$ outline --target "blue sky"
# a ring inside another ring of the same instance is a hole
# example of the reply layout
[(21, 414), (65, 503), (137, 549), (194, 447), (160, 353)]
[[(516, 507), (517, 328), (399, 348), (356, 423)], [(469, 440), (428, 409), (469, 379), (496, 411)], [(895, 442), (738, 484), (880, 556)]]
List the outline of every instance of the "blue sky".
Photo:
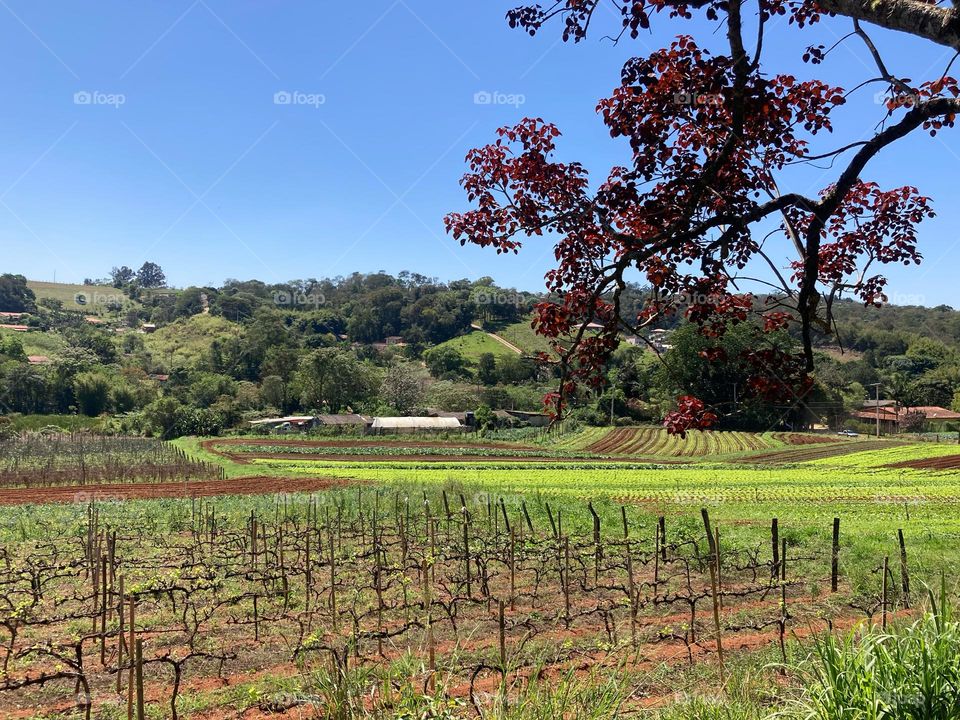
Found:
[[(444, 279), (492, 275), (502, 284), (539, 290), (553, 252), (547, 240), (534, 241), (516, 258), (455, 244), (443, 231), (442, 216), (468, 206), (459, 185), (465, 151), (492, 139), (495, 128), (527, 116), (544, 117), (562, 128), (561, 155), (584, 162), (596, 180), (627, 158), (624, 145), (610, 139), (593, 108), (615, 86), (623, 60), (662, 45), (679, 32), (693, 33), (706, 46), (722, 40), (708, 24), (657, 20), (652, 34), (614, 44), (600, 37), (618, 26), (611, 12), (600, 14), (593, 37), (578, 45), (560, 43), (557, 24), (535, 39), (508, 28), (503, 13), (515, 3), (397, 0), (345, 3), (252, 0), (100, 0), (94, 5), (58, 0), (1, 0), (0, 55), (8, 71), (0, 81), (5, 100), (0, 125), (0, 268), (37, 279), (73, 282), (105, 275), (113, 265), (158, 261), (173, 285), (218, 284), (228, 277), (280, 280), (408, 269)], [(953, 304), (954, 251), (957, 247), (956, 171), (960, 154), (957, 131), (914, 137), (878, 158), (866, 175), (888, 186), (914, 184), (934, 199), (939, 216), (922, 230), (923, 267), (889, 272), (894, 301)], [(849, 30), (846, 23), (828, 21), (811, 33), (776, 23), (767, 39), (767, 68), (808, 76), (821, 71), (832, 82), (850, 86), (870, 75), (867, 53), (855, 43), (839, 49), (820, 71), (799, 63), (805, 45), (830, 43)], [(896, 73), (916, 79), (938, 76), (951, 55), (943, 49), (877, 30), (874, 35)], [(837, 118), (857, 131), (852, 137), (838, 133), (829, 143), (854, 139), (881, 119), (883, 112), (869, 88)], [(791, 176), (792, 189), (811, 193), (831, 176), (806, 168)], [(500, 93), (495, 103), (477, 104), (477, 93)]]

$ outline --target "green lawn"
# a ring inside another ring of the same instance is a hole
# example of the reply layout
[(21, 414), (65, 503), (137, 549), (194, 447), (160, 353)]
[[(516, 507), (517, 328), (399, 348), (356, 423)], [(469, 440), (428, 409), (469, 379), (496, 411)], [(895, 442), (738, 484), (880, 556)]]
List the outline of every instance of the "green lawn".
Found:
[(451, 347), (455, 349), (466, 359), (471, 362), (476, 363), (481, 355), (485, 353), (491, 353), (497, 356), (503, 356), (516, 355), (513, 351), (483, 332), (475, 331), (468, 334), (443, 342), (439, 347)]
[(538, 352), (550, 352), (549, 342), (543, 337), (536, 334), (530, 323), (530, 317), (519, 322), (507, 325), (487, 326), (488, 330), (499, 335), (522, 350), (526, 354), (532, 354)]
[(105, 305), (114, 300), (121, 302), (125, 307), (136, 305), (118, 289), (108, 286), (70, 284), (28, 280), (28, 286), (34, 293), (38, 301), (45, 298), (59, 300), (63, 303), (64, 309), (73, 310), (83, 310), (93, 314), (100, 314), (105, 311)]

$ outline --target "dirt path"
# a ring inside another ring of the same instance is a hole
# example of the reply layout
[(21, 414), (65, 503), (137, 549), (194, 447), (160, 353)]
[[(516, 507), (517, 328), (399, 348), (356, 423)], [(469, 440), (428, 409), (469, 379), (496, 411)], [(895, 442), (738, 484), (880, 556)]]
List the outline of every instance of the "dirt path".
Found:
[(211, 496), (306, 492), (321, 490), (352, 484), (340, 479), (306, 477), (291, 478), (260, 476), (235, 478), (225, 480), (157, 483), (94, 484), (54, 487), (0, 489), (0, 505), (6, 506), (33, 503), (66, 503), (98, 501), (116, 501), (142, 499), (203, 497)]
[(481, 326), (472, 323), (471, 327), (476, 330), (483, 332), (493, 339), (506, 347), (518, 355), (522, 355), (523, 351), (518, 347), (499, 335), (489, 332), (483, 330)]

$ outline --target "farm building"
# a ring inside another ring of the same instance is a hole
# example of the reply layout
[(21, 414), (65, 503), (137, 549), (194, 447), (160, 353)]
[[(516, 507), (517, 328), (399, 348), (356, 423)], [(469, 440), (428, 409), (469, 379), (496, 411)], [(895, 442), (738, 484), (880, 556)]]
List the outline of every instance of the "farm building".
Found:
[(267, 418), (258, 420), (250, 421), (250, 425), (258, 429), (266, 429), (277, 433), (298, 432), (303, 432), (316, 426), (316, 418), (312, 416), (285, 416), (287, 417)]
[(29, 364), (34, 365), (39, 365), (48, 364), (51, 362), (49, 357), (41, 355), (31, 355), (27, 358)]
[(374, 417), (370, 431), (376, 434), (407, 434), (441, 432), (461, 432), (463, 427), (458, 419), (453, 417)]
[(493, 413), (498, 419), (499, 423), (505, 426), (516, 427), (547, 427), (550, 423), (550, 415), (543, 413), (512, 410), (498, 410)]
[(908, 421), (912, 422), (917, 414), (922, 414), (925, 420), (924, 424), (930, 429), (936, 431), (944, 431), (946, 423), (955, 423), (960, 421), (960, 413), (937, 406), (925, 406), (907, 407), (901, 406), (894, 401), (881, 400), (878, 406), (875, 400), (865, 402), (863, 408), (859, 411), (852, 413), (853, 417), (863, 422), (875, 424), (879, 416), (881, 432), (891, 434), (901, 432)]
[(372, 419), (358, 414), (321, 414), (316, 417), (316, 424), (321, 427), (340, 428), (346, 430), (350, 429), (361, 430), (366, 430), (372, 423)]
[(446, 418), (455, 418), (464, 426), (473, 428), (476, 423), (474, 411), (447, 411), (430, 408), (426, 408), (425, 415), (429, 417)]

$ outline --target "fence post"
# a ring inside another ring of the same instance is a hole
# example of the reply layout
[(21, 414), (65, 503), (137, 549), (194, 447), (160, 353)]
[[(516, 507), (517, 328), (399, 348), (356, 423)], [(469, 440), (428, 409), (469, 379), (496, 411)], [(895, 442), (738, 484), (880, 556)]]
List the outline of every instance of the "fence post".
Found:
[(838, 588), (839, 556), (840, 517), (835, 517), (833, 523), (832, 553), (831, 576), (831, 591), (836, 592)]

